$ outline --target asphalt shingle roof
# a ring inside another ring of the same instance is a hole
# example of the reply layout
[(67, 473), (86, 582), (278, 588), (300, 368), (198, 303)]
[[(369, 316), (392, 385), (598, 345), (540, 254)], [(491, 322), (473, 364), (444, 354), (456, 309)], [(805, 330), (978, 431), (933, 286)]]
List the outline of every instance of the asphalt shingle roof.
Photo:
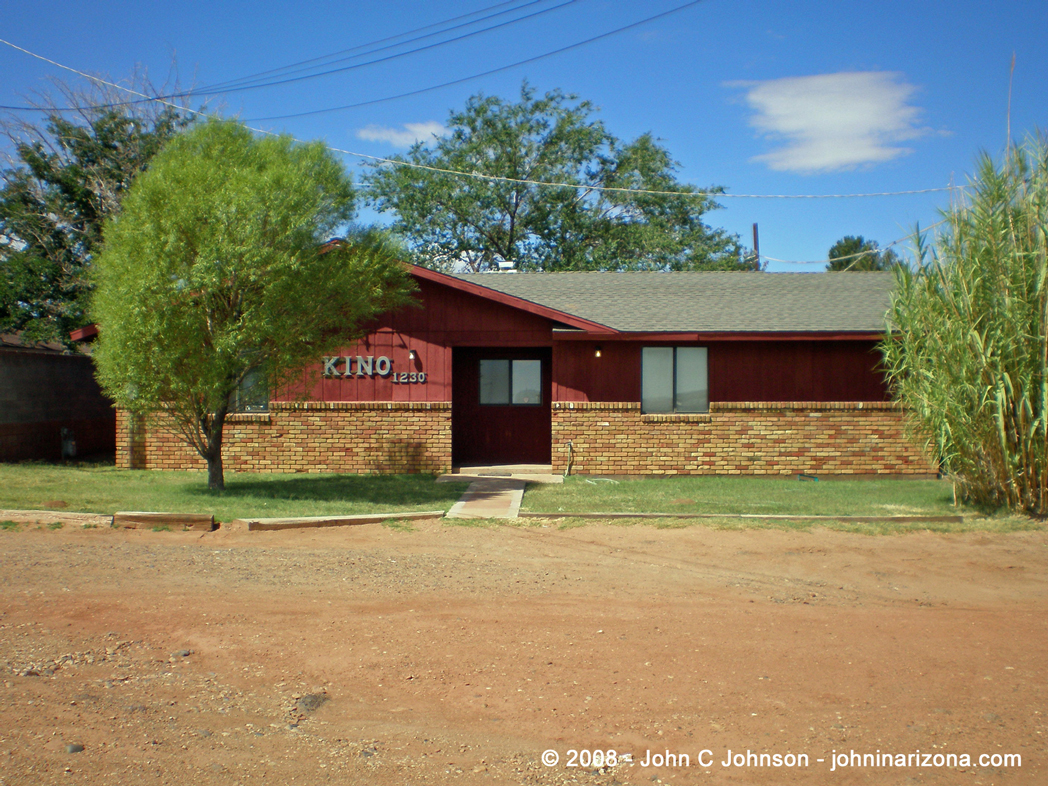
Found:
[(796, 273), (710, 272), (598, 272), (457, 274), (456, 278), (626, 332), (884, 332), (894, 278), (892, 273), (856, 272), (807, 274)]

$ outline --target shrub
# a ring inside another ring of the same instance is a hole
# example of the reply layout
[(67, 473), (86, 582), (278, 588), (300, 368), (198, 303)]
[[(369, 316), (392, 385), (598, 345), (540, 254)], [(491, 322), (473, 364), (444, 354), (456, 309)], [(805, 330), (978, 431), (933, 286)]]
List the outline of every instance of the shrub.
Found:
[(885, 359), (895, 395), (911, 412), (916, 429), (954, 481), (958, 497), (982, 507), (1006, 507), (1041, 517), (1048, 513), (1048, 425), (1045, 418), (1048, 411), (1048, 324), (1048, 241), (1048, 146), (1042, 137), (1009, 151), (999, 166), (984, 154), (966, 198), (944, 213), (946, 228), (931, 242), (917, 233), (917, 269), (899, 268), (892, 309), (893, 335), (884, 342)]

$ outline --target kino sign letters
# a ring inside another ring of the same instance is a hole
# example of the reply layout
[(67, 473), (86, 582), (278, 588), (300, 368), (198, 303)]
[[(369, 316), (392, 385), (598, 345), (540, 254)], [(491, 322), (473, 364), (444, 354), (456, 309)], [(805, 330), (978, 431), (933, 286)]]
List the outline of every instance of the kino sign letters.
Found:
[(371, 377), (378, 376), (382, 378), (389, 378), (394, 384), (424, 384), (426, 380), (426, 372), (393, 372), (393, 362), (389, 357), (383, 356), (323, 356), (323, 377), (328, 378)]

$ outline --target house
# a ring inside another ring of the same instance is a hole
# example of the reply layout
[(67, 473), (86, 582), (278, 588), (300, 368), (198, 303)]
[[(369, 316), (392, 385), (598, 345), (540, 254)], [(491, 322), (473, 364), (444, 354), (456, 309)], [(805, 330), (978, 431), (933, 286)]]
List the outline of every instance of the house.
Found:
[[(889, 273), (770, 274), (742, 272), (622, 272), (446, 274), (414, 266), (420, 305), (386, 315), (361, 341), (320, 359), (302, 374), (300, 387), (231, 417), (225, 433), (224, 465), (238, 471), (443, 472), (460, 465), (541, 464), (558, 473), (596, 474), (933, 475), (936, 467), (904, 435), (903, 412), (889, 398), (877, 345), (883, 336), (893, 279)], [(118, 426), (118, 466), (197, 469), (203, 462), (171, 435), (142, 428), (123, 415)]]
[(55, 460), (114, 452), (116, 415), (112, 404), (102, 393), (95, 379), (92, 361), (87, 355), (70, 352), (60, 345), (23, 342), (16, 334), (0, 334), (0, 461)]

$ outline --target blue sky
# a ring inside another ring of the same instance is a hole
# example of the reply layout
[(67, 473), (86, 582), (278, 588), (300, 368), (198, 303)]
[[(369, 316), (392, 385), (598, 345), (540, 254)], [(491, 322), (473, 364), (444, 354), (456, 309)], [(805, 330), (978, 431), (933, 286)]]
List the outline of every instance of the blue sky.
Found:
[[(182, 87), (212, 85), (346, 50), (467, 14), (503, 14), (469, 27), (327, 67), (354, 65), (532, 14), (531, 18), (416, 53), (330, 75), (216, 97), (214, 104), (254, 125), (375, 157), (399, 153), (415, 136), (439, 133), (448, 113), (479, 92), (514, 99), (524, 78), (540, 91), (558, 88), (593, 102), (610, 130), (624, 140), (651, 131), (681, 164), (679, 179), (697, 186), (722, 185), (732, 194), (773, 195), (862, 194), (944, 188), (965, 183), (980, 150), (999, 157), (1006, 140), (1010, 61), (1015, 53), (1010, 129), (1015, 140), (1048, 125), (1048, 8), (1046, 0), (829, 2), (750, 0), (650, 0), (632, 3), (601, 0), (516, 0), (496, 6), (496, 0), (277, 3), (272, 1), (153, 3), (38, 1), (9, 4), (0, 23), (0, 38), (72, 68), (121, 80), (137, 67), (145, 67), (155, 82), (164, 83), (174, 58)], [(720, 199), (724, 209), (708, 214), (709, 223), (739, 234), (749, 246), (753, 222), (759, 223), (761, 255), (775, 260), (818, 261), (841, 236), (858, 233), (883, 245), (908, 236), (915, 224), (932, 225), (950, 201), (950, 192), (842, 199)], [(23, 96), (46, 87), (48, 75), (76, 80), (76, 76), (0, 44), (0, 105), (23, 105)], [(465, 78), (567, 47), (685, 5), (682, 10), (568, 51), (467, 81), (393, 100), (380, 100)], [(280, 119), (262, 119), (372, 101), (358, 108)], [(772, 261), (770, 270), (820, 270), (822, 265)], [(356, 171), (360, 160), (346, 154), (346, 166)]]

